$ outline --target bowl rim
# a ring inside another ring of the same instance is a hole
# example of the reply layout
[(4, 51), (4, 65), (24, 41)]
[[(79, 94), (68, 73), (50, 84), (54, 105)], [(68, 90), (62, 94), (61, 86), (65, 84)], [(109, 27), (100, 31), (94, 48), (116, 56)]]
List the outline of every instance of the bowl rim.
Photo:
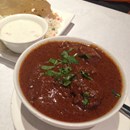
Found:
[[(19, 14), (14, 14), (4, 17), (0, 20), (0, 31), (4, 26), (5, 25), (10, 22), (20, 19), (23, 19), (32, 21), (36, 23), (41, 26), (42, 30), (42, 34), (38, 37), (33, 40), (31, 40), (23, 42), (17, 41), (18, 42), (10, 41), (1, 37), (0, 39), (5, 42), (12, 44), (25, 44), (37, 41), (43, 37), (44, 37), (44, 36), (47, 32), (48, 28), (48, 24), (46, 20), (45, 19), (45, 18), (32, 14), (29, 14), (21, 13)], [(44, 25), (45, 29), (43, 29), (43, 25)], [(42, 24), (38, 23), (41, 22)]]
[(116, 113), (117, 113), (122, 106), (126, 98), (127, 94), (128, 90), (127, 92), (128, 87), (126, 85), (125, 76), (123, 71), (119, 63), (118, 62), (110, 53), (100, 46), (96, 44), (98, 46), (106, 52), (112, 59), (119, 69), (120, 72), (122, 76), (123, 84), (122, 96), (121, 97), (115, 106), (108, 112), (104, 115), (96, 119), (90, 121), (82, 122), (66, 122), (57, 120), (47, 116), (41, 113), (33, 107), (31, 105), (24, 96), (21, 89), (20, 90), (20, 85), (18, 81), (18, 74), (21, 65), (26, 56), (33, 50), (37, 47), (47, 43), (50, 41), (78, 41), (80, 43), (84, 43), (82, 44), (88, 43), (93, 44), (93, 43), (87, 40), (76, 37), (60, 36), (56, 36), (58, 37), (49, 38), (41, 40), (32, 45), (23, 52), (19, 58), (15, 66), (13, 78), (14, 82), (14, 86), (17, 94), (20, 99), (30, 112), (38, 118), (47, 123), (54, 126), (62, 128), (77, 129), (81, 129), (93, 126), (108, 119), (114, 115)]

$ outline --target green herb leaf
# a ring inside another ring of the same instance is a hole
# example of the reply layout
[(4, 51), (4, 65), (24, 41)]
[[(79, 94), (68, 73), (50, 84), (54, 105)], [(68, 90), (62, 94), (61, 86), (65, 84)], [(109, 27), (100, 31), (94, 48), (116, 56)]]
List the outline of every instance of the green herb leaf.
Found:
[(53, 70), (49, 70), (45, 72), (45, 75), (50, 76), (54, 76), (55, 74), (55, 72)]
[(77, 64), (78, 64), (78, 62), (74, 56), (70, 56), (67, 58), (70, 64), (74, 63)]
[(83, 96), (83, 100), (82, 101), (83, 105), (86, 105), (84, 106), (88, 105), (89, 101), (89, 92), (85, 91), (87, 92), (84, 92), (82, 96)]
[(62, 85), (66, 87), (70, 85), (71, 83), (71, 81), (69, 80), (63, 80), (62, 83)]
[(121, 94), (117, 93), (113, 88), (112, 93), (115, 97), (121, 97)]
[(82, 77), (83, 77), (89, 80), (92, 80), (92, 77), (91, 79), (90, 74), (83, 71), (81, 71), (81, 73)]
[(88, 54), (79, 54), (81, 55), (77, 55), (81, 58), (86, 59), (90, 59), (92, 57)]
[(65, 64), (69, 63), (69, 64), (73, 63), (77, 64), (78, 62), (75, 57), (76, 56), (70, 56), (68, 52), (69, 51), (63, 51), (61, 54), (61, 55), (63, 59), (62, 58), (62, 63), (66, 63)]
[(83, 105), (86, 105), (84, 106), (88, 105), (89, 101), (87, 98), (84, 98), (82, 101)]
[(65, 85), (65, 87), (70, 85), (72, 81), (75, 76), (74, 74), (70, 74), (65, 77), (63, 77), (63, 79), (61, 83), (64, 87)]
[(45, 65), (41, 66), (41, 69), (45, 70), (49, 70), (54, 68), (54, 66), (48, 66)]
[(51, 58), (50, 57), (49, 62), (55, 65), (59, 64), (58, 63), (58, 60)]
[(62, 59), (61, 62), (63, 64), (68, 64), (68, 60), (66, 59)]
[(71, 73), (69, 72), (73, 69), (72, 68), (68, 66), (69, 67), (64, 68), (60, 68), (59, 70), (61, 73), (67, 75), (65, 74)]
[[(68, 49), (70, 50), (64, 51), (62, 52), (61, 55), (62, 58), (61, 59), (57, 59), (51, 58), (49, 59), (49, 63), (52, 63), (53, 65), (54, 66), (49, 66), (45, 65), (41, 66), (41, 69), (45, 70), (44, 75), (53, 77), (60, 83), (64, 86), (66, 87), (70, 85), (72, 81), (75, 76), (75, 75), (71, 73), (72, 69), (69, 65), (68, 67), (68, 64), (74, 63), (78, 63), (78, 62), (75, 57), (73, 54), (73, 56), (69, 55), (69, 52), (73, 50), (73, 48)], [(67, 66), (67, 67), (61, 68), (60, 67), (58, 71), (51, 70), (57, 66), (55, 65), (59, 65), (57, 64), (63, 64), (61, 65), (66, 64), (67, 64)]]
[(75, 76), (75, 74), (69, 74), (69, 75), (64, 78), (64, 79), (68, 80), (72, 80)]
[(51, 70), (49, 70), (45, 72), (45, 75), (55, 77), (56, 78), (61, 76), (61, 73)]
[(69, 55), (68, 52), (69, 51), (63, 51), (61, 54), (62, 57), (66, 59), (67, 59)]
[(89, 97), (89, 91), (88, 93), (87, 91), (83, 93), (83, 97)]

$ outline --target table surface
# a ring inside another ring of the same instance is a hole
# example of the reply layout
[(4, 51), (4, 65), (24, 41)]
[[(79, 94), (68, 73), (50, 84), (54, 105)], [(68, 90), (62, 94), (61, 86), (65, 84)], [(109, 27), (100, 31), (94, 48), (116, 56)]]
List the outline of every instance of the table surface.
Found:
[[(129, 81), (130, 73), (129, 65), (130, 61), (130, 56), (129, 52), (130, 52), (129, 46), (130, 42), (130, 16), (124, 13), (123, 13), (94, 4), (80, 0), (47, 0), (51, 3), (52, 7), (61, 11), (64, 11), (75, 14), (75, 17), (72, 22), (73, 23), (70, 30), (65, 32), (64, 35), (74, 36), (86, 39), (100, 45), (111, 52), (117, 59), (123, 67), (126, 77), (127, 85), (130, 86), (130, 79)], [(13, 82), (13, 71), (15, 63), (10, 62), (4, 59), (0, 58), (0, 130), (14, 130), (13, 123), (11, 117), (11, 109), (10, 111), (11, 99), (12, 93), (14, 89)], [(118, 57), (119, 52), (120, 53), (120, 57)], [(130, 93), (128, 95), (130, 99)], [(124, 54), (123, 52), (125, 52), (125, 56)], [(130, 92), (130, 88), (129, 91)]]
[[(108, 1), (102, 0), (84, 0), (87, 1), (97, 4), (107, 7), (113, 9), (123, 12), (128, 13), (130, 10), (130, 3), (124, 2), (114, 2), (110, 1), (106, 0)], [(116, 0), (118, 1), (120, 0)], [(122, 1), (123, 1), (124, 0), (122, 0)]]

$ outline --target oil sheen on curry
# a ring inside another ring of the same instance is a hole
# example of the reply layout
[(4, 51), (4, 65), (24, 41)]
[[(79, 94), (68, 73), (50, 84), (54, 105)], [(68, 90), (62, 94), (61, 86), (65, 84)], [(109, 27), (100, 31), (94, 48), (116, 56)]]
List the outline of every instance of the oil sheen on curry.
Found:
[(97, 46), (92, 44), (85, 45), (81, 43), (74, 42), (68, 41), (54, 41), (41, 45), (28, 54), (28, 55), (23, 62), (20, 68), (20, 72), (19, 76), (20, 84), (23, 93), (30, 104), (36, 109), (40, 112), (54, 119), (67, 122), (80, 122), (89, 121), (98, 118), (102, 116), (111, 110), (118, 101), (121, 96), (122, 86), (122, 78), (120, 72), (118, 68), (112, 59), (101, 49)]

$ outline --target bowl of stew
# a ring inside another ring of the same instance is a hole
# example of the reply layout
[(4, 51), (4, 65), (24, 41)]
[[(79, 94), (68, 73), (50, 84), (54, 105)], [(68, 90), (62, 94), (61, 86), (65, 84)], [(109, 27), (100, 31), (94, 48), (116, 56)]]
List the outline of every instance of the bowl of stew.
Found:
[(22, 53), (17, 62), (15, 66), (14, 73), (14, 85), (18, 96), (29, 111), (38, 118), (47, 123), (54, 126), (67, 129), (79, 129), (88, 128), (98, 124), (99, 123), (106, 120), (111, 117), (116, 113), (117, 113), (122, 106), (125, 100), (126, 96), (126, 87), (123, 73), (121, 68), (115, 58), (108, 53), (108, 52), (97, 45), (90, 42), (86, 40), (73, 37), (61, 36), (59, 37), (49, 38), (38, 42), (31, 46)]

